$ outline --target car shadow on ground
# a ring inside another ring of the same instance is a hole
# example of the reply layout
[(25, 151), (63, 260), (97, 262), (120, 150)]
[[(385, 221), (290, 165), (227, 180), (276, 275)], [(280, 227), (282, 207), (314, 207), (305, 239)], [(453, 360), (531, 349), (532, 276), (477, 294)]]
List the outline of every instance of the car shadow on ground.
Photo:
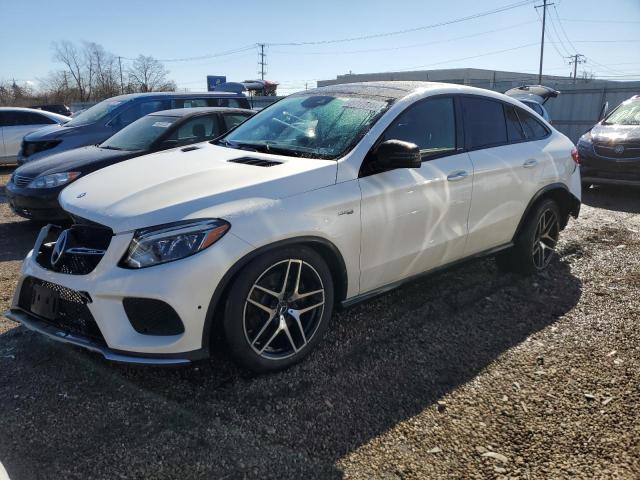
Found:
[(110, 364), (96, 355), (47, 340), (19, 326), (0, 337), (0, 401), (3, 405), (0, 426), (0, 459), (13, 480), (59, 477), (104, 478), (340, 478), (343, 474), (335, 465), (340, 458), (400, 423), (431, 407), (445, 394), (472, 380), (497, 357), (555, 321), (575, 306), (581, 296), (581, 284), (565, 261), (555, 261), (547, 272), (531, 278), (499, 273), (491, 259), (476, 261), (413, 283), (334, 316), (332, 327), (321, 345), (305, 361), (279, 374), (254, 375), (238, 369), (219, 353), (210, 362), (184, 368), (137, 368)]
[(37, 235), (43, 224), (37, 222), (22, 220), (24, 221), (18, 221), (6, 223), (0, 223), (0, 262), (22, 260), (33, 247)]
[(582, 202), (585, 204), (595, 208), (631, 213), (640, 213), (640, 187), (602, 185), (600, 186), (594, 186), (583, 190)]

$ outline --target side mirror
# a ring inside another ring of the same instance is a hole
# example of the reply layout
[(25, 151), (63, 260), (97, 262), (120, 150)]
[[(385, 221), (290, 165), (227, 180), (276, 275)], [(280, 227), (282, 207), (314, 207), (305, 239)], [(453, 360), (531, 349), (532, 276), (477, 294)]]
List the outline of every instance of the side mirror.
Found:
[(413, 143), (393, 139), (382, 142), (375, 151), (375, 164), (377, 168), (386, 170), (404, 168), (420, 168), (422, 161), (419, 147)]

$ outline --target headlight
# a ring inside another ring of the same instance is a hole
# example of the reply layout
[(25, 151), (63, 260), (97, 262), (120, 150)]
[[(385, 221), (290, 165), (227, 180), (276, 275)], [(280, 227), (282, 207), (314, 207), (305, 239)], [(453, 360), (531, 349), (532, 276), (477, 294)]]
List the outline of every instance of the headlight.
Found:
[(592, 138), (590, 132), (587, 132), (579, 138), (578, 143), (577, 145), (580, 150), (591, 151), (593, 145), (592, 142)]
[(37, 189), (46, 188), (52, 188), (60, 186), (71, 182), (80, 176), (80, 172), (64, 172), (62, 173), (57, 173), (38, 177), (32, 181), (28, 184), (28, 188), (33, 188)]
[(123, 267), (136, 269), (166, 263), (190, 256), (204, 250), (220, 239), (230, 229), (230, 223), (220, 219), (202, 219), (200, 220), (189, 220), (142, 229), (136, 231), (127, 252), (119, 264)]

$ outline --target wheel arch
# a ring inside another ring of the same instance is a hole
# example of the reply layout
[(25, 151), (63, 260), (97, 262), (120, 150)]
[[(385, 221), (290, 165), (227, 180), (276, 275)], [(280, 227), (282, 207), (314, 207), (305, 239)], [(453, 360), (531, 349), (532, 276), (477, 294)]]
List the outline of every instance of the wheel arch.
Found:
[(308, 236), (295, 237), (279, 241), (257, 248), (240, 259), (227, 271), (216, 287), (207, 309), (202, 337), (202, 347), (210, 353), (210, 348), (214, 332), (219, 331), (218, 327), (224, 313), (224, 305), (231, 286), (235, 278), (245, 266), (257, 257), (265, 253), (279, 248), (295, 246), (306, 246), (312, 249), (326, 261), (331, 273), (334, 285), (335, 305), (339, 303), (346, 298), (348, 282), (348, 275), (345, 262), (338, 248), (332, 242), (322, 237)]
[(552, 199), (557, 203), (561, 211), (561, 229), (565, 229), (569, 216), (577, 218), (580, 210), (580, 200), (573, 195), (564, 183), (554, 183), (546, 186), (539, 190), (530, 200), (519, 222), (512, 240), (515, 241), (524, 227), (528, 218), (540, 202), (546, 199)]

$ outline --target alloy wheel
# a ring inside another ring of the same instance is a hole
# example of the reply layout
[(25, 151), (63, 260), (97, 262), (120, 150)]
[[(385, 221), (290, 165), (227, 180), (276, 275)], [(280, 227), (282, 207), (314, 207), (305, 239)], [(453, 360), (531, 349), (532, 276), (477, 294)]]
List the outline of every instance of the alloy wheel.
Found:
[(308, 344), (316, 333), (321, 322), (325, 304), (325, 291), (321, 277), (313, 266), (301, 259), (286, 259), (273, 264), (261, 274), (251, 288), (245, 302), (243, 314), (243, 325), (245, 337), (254, 352), (264, 358), (275, 360), (285, 359), (296, 354)]
[(540, 216), (536, 227), (532, 251), (533, 261), (536, 268), (541, 270), (548, 266), (552, 258), (559, 236), (559, 224), (556, 212), (552, 209), (546, 209)]

